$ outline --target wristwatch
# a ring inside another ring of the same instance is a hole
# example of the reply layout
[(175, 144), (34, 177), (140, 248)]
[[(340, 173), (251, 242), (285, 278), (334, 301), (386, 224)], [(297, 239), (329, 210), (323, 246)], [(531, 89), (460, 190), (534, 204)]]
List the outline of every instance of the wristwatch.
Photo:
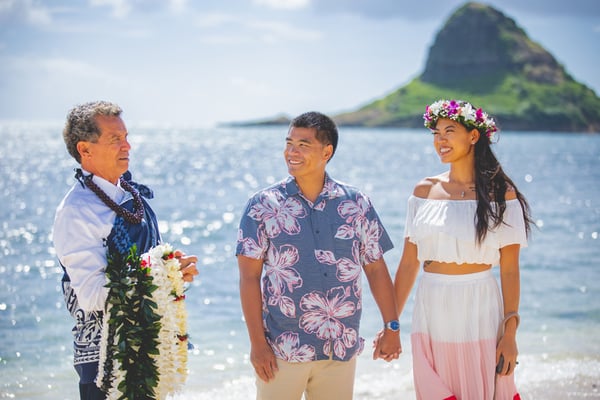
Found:
[(384, 325), (384, 328), (395, 332), (399, 331), (400, 327), (399, 322), (398, 320), (393, 320), (388, 322), (387, 321)]

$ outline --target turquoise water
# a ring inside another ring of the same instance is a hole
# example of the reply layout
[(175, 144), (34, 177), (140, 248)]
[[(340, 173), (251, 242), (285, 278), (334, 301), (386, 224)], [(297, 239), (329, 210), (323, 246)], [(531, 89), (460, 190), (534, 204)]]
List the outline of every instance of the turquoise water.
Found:
[[(200, 257), (201, 274), (187, 294), (190, 335), (196, 346), (189, 360), (190, 373), (185, 390), (177, 399), (249, 399), (254, 397), (252, 370), (248, 362), (249, 345), (239, 303), (237, 265), (233, 255), (239, 217), (247, 198), (257, 190), (287, 175), (282, 155), (286, 128), (184, 128), (132, 125), (128, 127), (133, 148), (131, 167), (135, 179), (154, 188), (156, 197), (151, 203), (159, 216), (164, 240)], [(515, 376), (523, 399), (600, 398), (600, 263), (600, 135), (505, 132), (495, 148), (503, 166), (529, 200), (537, 224), (529, 248), (522, 250), (521, 326), (519, 332), (520, 364)], [(60, 125), (0, 123), (0, 348), (0, 398), (39, 399), (78, 399), (76, 377), (71, 364), (71, 320), (62, 302), (59, 281), (62, 274), (54, 256), (50, 236), (54, 210), (74, 180), (72, 170), (76, 166), (63, 147)], [(416, 182), (424, 176), (440, 173), (445, 169), (433, 151), (430, 135), (424, 130), (368, 129), (341, 129), (340, 145), (328, 169), (334, 178), (357, 185), (370, 195), (396, 246), (401, 246), (407, 198)], [(356, 399), (414, 399), (412, 384), (409, 333), (411, 303), (401, 319), (404, 355), (392, 364), (370, 360), (369, 346), (359, 359), (355, 389)], [(382, 322), (366, 285), (362, 333), (369, 343)], [(402, 250), (397, 247), (385, 256), (393, 274)]]

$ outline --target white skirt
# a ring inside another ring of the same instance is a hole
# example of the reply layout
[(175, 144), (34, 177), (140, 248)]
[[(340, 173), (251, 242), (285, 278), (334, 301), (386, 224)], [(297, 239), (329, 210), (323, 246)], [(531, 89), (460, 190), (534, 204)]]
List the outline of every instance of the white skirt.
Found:
[(416, 294), (411, 336), (414, 368), (414, 376), (417, 399), (430, 400), (456, 399), (461, 400), (514, 400), (519, 398), (514, 382), (514, 375), (496, 378), (495, 370), (498, 327), (502, 320), (503, 312), (502, 296), (498, 284), (491, 270), (478, 273), (459, 275), (438, 274), (425, 272), (420, 281)]

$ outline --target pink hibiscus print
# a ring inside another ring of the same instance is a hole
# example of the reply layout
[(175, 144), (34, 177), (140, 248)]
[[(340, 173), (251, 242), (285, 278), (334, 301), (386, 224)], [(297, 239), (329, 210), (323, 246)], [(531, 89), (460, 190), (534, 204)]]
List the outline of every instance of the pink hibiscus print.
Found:
[(299, 346), (299, 334), (292, 332), (284, 332), (276, 338), (275, 341), (270, 341), (271, 346), (277, 358), (282, 359), (288, 362), (305, 362), (312, 361), (316, 359), (314, 346), (306, 344)]
[(262, 196), (259, 202), (252, 206), (248, 214), (251, 218), (264, 223), (267, 237), (272, 238), (277, 237), (282, 231), (290, 235), (295, 235), (299, 233), (301, 229), (297, 219), (304, 218), (307, 214), (299, 200), (295, 198), (289, 198), (285, 199), (280, 192), (274, 190), (266, 193)]
[[(341, 282), (353, 282), (353, 289), (355, 296), (360, 299), (361, 295), (361, 286), (360, 279), (362, 270), (362, 266), (360, 263), (360, 244), (356, 239), (353, 243), (352, 250), (353, 259), (343, 257), (338, 259), (336, 259), (333, 252), (324, 250), (315, 250), (315, 258), (321, 263), (328, 265), (336, 265), (336, 277)], [(360, 302), (358, 307), (360, 310)]]
[(353, 260), (344, 257), (337, 259), (332, 251), (324, 250), (315, 250), (315, 256), (320, 263), (328, 265), (336, 265), (336, 277), (342, 282), (349, 282), (356, 279), (360, 276), (362, 269), (360, 262), (360, 248), (359, 241), (353, 241), (352, 250)]
[(321, 212), (326, 206), (328, 200), (334, 199), (343, 195), (343, 192), (337, 184), (334, 181), (328, 180), (325, 183), (320, 195), (323, 200), (313, 208), (316, 210)]
[(351, 239), (358, 236), (359, 232), (363, 229), (362, 226), (367, 223), (366, 214), (369, 208), (369, 203), (363, 198), (361, 197), (356, 201), (347, 200), (340, 203), (337, 210), (340, 216), (345, 219), (346, 224), (340, 226), (337, 231), (335, 237), (344, 240)]
[(382, 249), (379, 243), (382, 233), (382, 229), (379, 223), (375, 220), (371, 220), (361, 225), (357, 230), (357, 235), (363, 246), (360, 251), (360, 262), (365, 265), (375, 261), (382, 257), (383, 253)]
[(284, 295), (285, 291), (293, 292), (295, 288), (301, 287), (303, 282), (301, 277), (297, 270), (291, 267), (299, 261), (299, 253), (297, 248), (291, 245), (284, 245), (277, 249), (273, 246), (268, 249), (267, 261), (265, 264), (265, 276), (266, 290), (271, 294), (267, 303), (271, 306), (278, 306), (283, 314), (291, 318), (295, 317), (296, 309), (294, 301), (289, 297)]
[[(354, 329), (350, 328), (346, 328), (343, 333), (342, 337), (338, 339), (332, 340), (328, 340), (324, 343), (323, 350), (324, 354), (331, 354), (331, 349), (333, 345), (333, 353), (340, 358), (344, 358), (346, 354), (346, 349), (354, 347), (359, 339), (358, 334)], [(362, 351), (363, 342), (361, 338), (361, 345), (358, 354)]]
[(334, 352), (338, 357), (343, 358), (347, 347), (352, 347), (356, 342), (358, 335), (354, 329), (349, 329), (339, 320), (355, 314), (356, 308), (354, 303), (346, 300), (350, 295), (350, 288), (337, 287), (329, 290), (326, 295), (320, 292), (312, 292), (304, 295), (300, 301), (300, 308), (305, 312), (300, 318), (299, 325), (301, 329), (310, 334), (315, 334), (320, 339), (333, 343)]
[(255, 241), (249, 237), (244, 237), (243, 231), (240, 229), (238, 229), (238, 243), (242, 243), (242, 249), (241, 254), (251, 258), (260, 259), (264, 258), (265, 247), (267, 240), (264, 233), (259, 228), (257, 231), (257, 241)]

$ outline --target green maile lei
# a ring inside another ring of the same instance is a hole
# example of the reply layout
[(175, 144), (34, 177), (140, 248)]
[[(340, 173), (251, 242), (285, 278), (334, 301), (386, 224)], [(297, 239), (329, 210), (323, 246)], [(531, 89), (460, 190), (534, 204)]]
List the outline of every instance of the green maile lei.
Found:
[[(186, 313), (183, 303), (185, 298), (179, 263), (169, 245), (160, 245), (140, 257), (134, 243), (126, 254), (114, 254), (109, 256), (106, 270), (108, 294), (102, 334), (100, 363), (97, 384), (107, 395), (107, 399), (127, 400), (150, 399), (162, 399), (179, 388), (184, 382), (186, 373), (187, 353)], [(161, 305), (157, 304), (155, 297), (168, 289), (169, 293), (162, 293)], [(153, 274), (160, 277), (162, 288), (154, 282)], [(174, 315), (166, 316), (167, 309), (179, 319), (174, 321)], [(151, 262), (152, 257), (162, 259), (162, 262)], [(176, 309), (167, 308), (175, 304)], [(166, 315), (161, 315), (160, 310)]]
[[(108, 393), (116, 380), (118, 384), (117, 388), (121, 395), (118, 399), (153, 399), (155, 395), (154, 389), (158, 383), (158, 370), (151, 355), (158, 355), (158, 335), (161, 325), (161, 316), (155, 312), (158, 305), (146, 296), (157, 289), (147, 267), (141, 266), (141, 259), (134, 244), (125, 255), (118, 254), (109, 256), (106, 271), (108, 282), (107, 312), (104, 316), (107, 321), (107, 326), (102, 335), (106, 337), (106, 355), (100, 388)], [(119, 363), (119, 370), (123, 371), (122, 376), (113, 376), (115, 361)]]

